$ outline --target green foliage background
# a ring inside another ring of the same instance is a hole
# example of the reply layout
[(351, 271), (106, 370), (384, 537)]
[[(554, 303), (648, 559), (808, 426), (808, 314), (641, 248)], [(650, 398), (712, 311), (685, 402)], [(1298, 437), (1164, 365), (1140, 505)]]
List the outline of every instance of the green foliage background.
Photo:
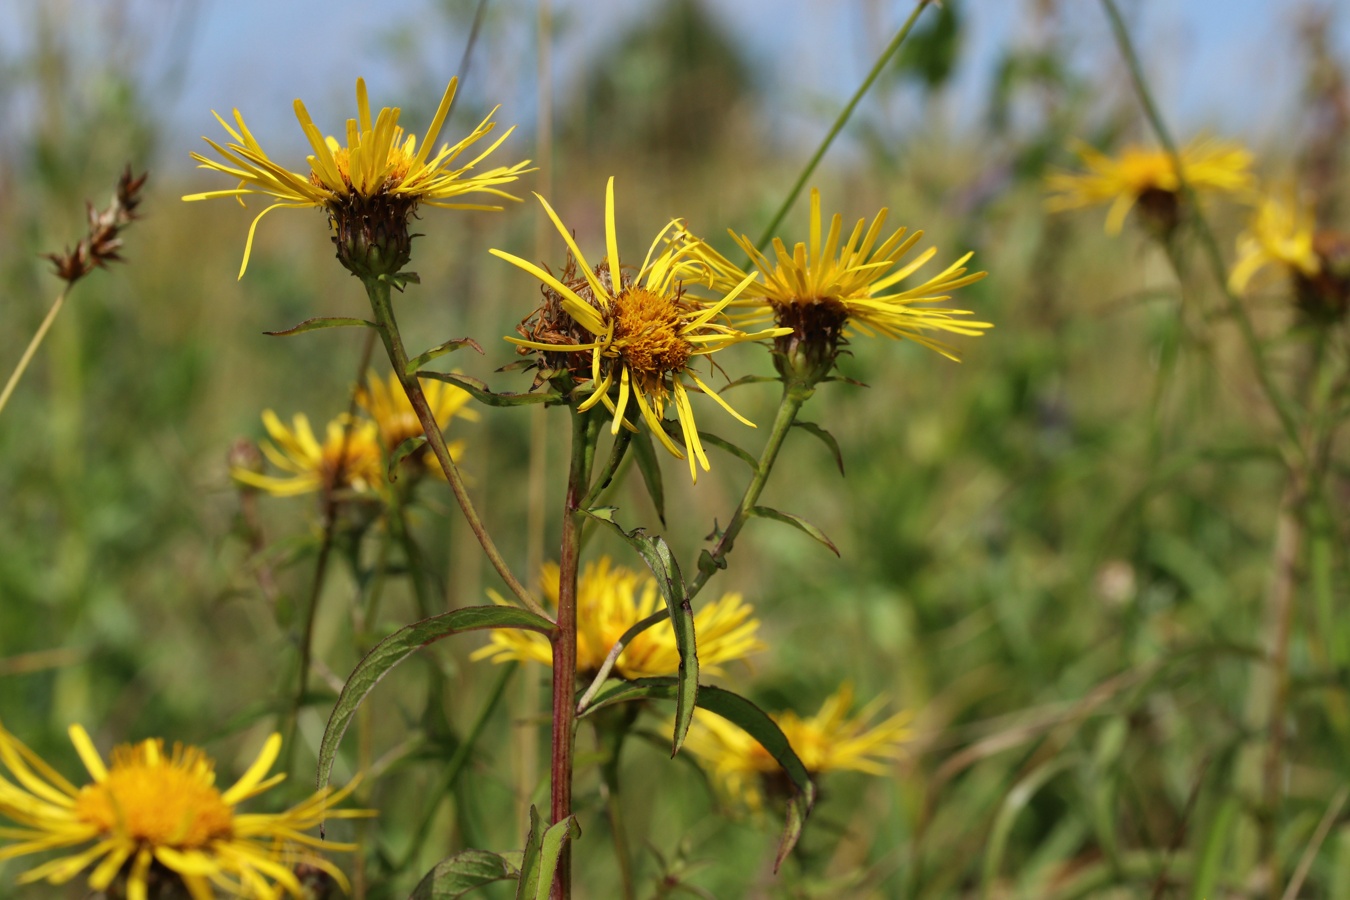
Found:
[[(1062, 68), (1056, 43), (1010, 48), (977, 131), (898, 129), (884, 113), (920, 102), (939, 109), (969, 5), (950, 2), (894, 67), (814, 182), (848, 221), (889, 205), (894, 223), (924, 228), (946, 261), (969, 247), (989, 276), (954, 301), (998, 326), (953, 364), (913, 345), (858, 339), (840, 369), (869, 387), (827, 384), (805, 412), (843, 445), (846, 478), (817, 441), (792, 438), (765, 500), (817, 522), (842, 550), (838, 561), (792, 529), (757, 521), (713, 589), (741, 591), (757, 608), (771, 650), (726, 680), (770, 707), (810, 712), (843, 681), (916, 711), (913, 751), (887, 779), (831, 776), (797, 857), (771, 878), (776, 822), (715, 816), (717, 801), (694, 766), (666, 760), (661, 737), (632, 743), (625, 758), (623, 803), (646, 897), (660, 874), (720, 897), (1237, 897), (1251, 860), (1253, 817), (1236, 781), (1248, 733), (1243, 711), (1262, 638), (1262, 606), (1281, 479), (1275, 435), (1231, 326), (1220, 318), (1184, 347), (1153, 455), (1148, 400), (1179, 292), (1163, 256), (1138, 233), (1107, 239), (1096, 213), (1047, 219), (1039, 179), (1070, 137), (1143, 136), (1129, 97), (1103, 110), (1096, 87)], [(101, 205), (124, 161), (152, 170), (145, 219), (127, 233), (126, 264), (83, 281), (0, 424), (0, 720), (64, 772), (78, 771), (64, 728), (82, 721), (102, 746), (155, 734), (203, 745), (238, 773), (284, 708), (318, 531), (310, 499), (261, 501), (281, 602), (270, 606), (259, 591), (224, 458), (236, 436), (259, 437), (262, 408), (322, 422), (344, 410), (362, 336), (339, 329), (283, 340), (261, 335), (314, 315), (363, 315), (361, 287), (334, 263), (321, 213), (279, 212), (264, 222), (247, 276), (234, 280), (249, 214), (227, 203), (181, 204), (177, 197), (205, 183), (178, 159), (161, 156), (165, 124), (118, 54), (77, 54), (68, 22), (46, 16), (0, 91), (53, 98), (0, 146), (0, 371), (18, 357), (58, 286), (38, 256), (76, 238), (86, 197)], [(552, 200), (586, 243), (596, 239), (604, 177), (617, 174), (622, 244), (634, 247), (675, 213), (710, 235), (728, 226), (757, 235), (805, 154), (760, 138), (756, 72), (696, 2), (664, 4), (590, 67), (576, 96), (561, 97)], [(364, 836), (368, 897), (403, 897), (420, 875), (455, 848), (519, 846), (523, 808), (538, 789), (544, 732), (538, 666), (521, 669), (453, 791), (439, 798), (430, 840), (406, 869), (395, 873), (443, 760), (453, 753), (500, 671), (467, 660), (475, 639), (442, 643), (380, 685), (367, 748), (377, 767), (363, 797), (381, 816)], [(414, 262), (423, 282), (396, 301), (412, 349), (469, 334), (488, 352), (454, 361), (500, 390), (524, 390), (524, 376), (493, 373), (513, 356), (499, 341), (536, 303), (535, 286), (486, 255), (491, 246), (530, 256), (539, 214), (531, 202), (502, 214), (423, 214)], [(1296, 859), (1348, 771), (1344, 522), (1316, 539), (1299, 598), (1288, 796), (1278, 832), (1286, 860)], [(518, 572), (525, 565), (530, 414), (490, 410), (462, 431), (473, 492)], [(479, 603), (495, 582), (442, 486), (428, 484), (413, 523), (449, 607)], [(351, 578), (337, 565), (323, 595), (316, 656), (329, 673), (303, 718), (291, 793), (303, 795), (333, 691), (354, 663)], [(722, 454), (692, 490), (678, 461), (665, 459), (670, 543), (689, 561), (742, 487), (740, 463)], [(587, 831), (576, 847), (580, 897), (611, 897), (615, 873), (594, 774), (583, 768), (577, 792)], [(1337, 820), (1301, 897), (1350, 897), (1350, 825)], [(567, 426), (556, 416), (545, 427), (552, 499), (562, 486)], [(750, 385), (732, 393), (739, 410), (763, 424), (773, 415), (774, 386)], [(615, 498), (626, 524), (657, 524), (636, 478)], [(1252, 308), (1263, 334), (1284, 335), (1289, 317), (1276, 290)], [(392, 584), (379, 629), (386, 634), (414, 617), (410, 591)], [(702, 404), (704, 426), (754, 450), (759, 437)], [(728, 372), (771, 374), (767, 353), (742, 347)], [(1293, 337), (1272, 346), (1277, 371), (1292, 371), (1304, 346)], [(486, 53), (506, 20), (530, 11), (503, 3), (481, 38)], [(1228, 247), (1241, 214), (1219, 205), (1216, 220)], [(637, 565), (618, 543), (599, 536), (592, 547)], [(434, 103), (443, 72), (404, 106)], [(1270, 175), (1289, 169), (1288, 147), (1265, 160)], [(534, 154), (524, 132), (506, 146), (512, 158)], [(439, 27), (464, 27), (464, 10), (452, 3)], [(1213, 304), (1215, 289), (1197, 274), (1192, 296)], [(804, 240), (801, 203), (783, 233)], [(465, 104), (450, 127), (460, 132), (475, 111)], [(0, 863), (0, 885), (21, 868)]]

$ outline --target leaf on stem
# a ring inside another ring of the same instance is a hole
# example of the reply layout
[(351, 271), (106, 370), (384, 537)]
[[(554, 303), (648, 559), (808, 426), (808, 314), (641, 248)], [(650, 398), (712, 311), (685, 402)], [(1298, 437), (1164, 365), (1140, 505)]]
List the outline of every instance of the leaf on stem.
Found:
[[(744, 730), (760, 744), (781, 766), (796, 790), (788, 802), (785, 827), (775, 865), (775, 871), (796, 844), (815, 799), (815, 788), (809, 773), (777, 724), (753, 702), (733, 692), (713, 686), (702, 686), (697, 697), (697, 705), (726, 719)], [(631, 681), (615, 681), (602, 688), (582, 716), (587, 716), (604, 707), (618, 703), (652, 699), (673, 699), (677, 692), (676, 680), (672, 678), (648, 678)]]
[(555, 392), (525, 393), (495, 393), (488, 389), (486, 383), (478, 379), (457, 373), (445, 373), (423, 370), (416, 373), (417, 377), (438, 380), (453, 384), (465, 390), (480, 402), (497, 407), (509, 407), (545, 403), (557, 403), (562, 401), (561, 395)]
[(822, 530), (802, 517), (787, 513), (764, 506), (756, 506), (751, 509), (751, 515), (771, 519), (792, 525), (828, 547), (837, 556), (841, 556), (836, 546)]
[(409, 900), (455, 900), (480, 887), (493, 882), (518, 878), (521, 872), (501, 855), (486, 851), (469, 849), (456, 854), (437, 864), (421, 881), (410, 896)]
[(414, 374), (423, 366), (435, 359), (448, 354), (466, 346), (473, 347), (480, 355), (484, 355), (484, 351), (474, 339), (466, 337), (447, 341), (426, 351), (415, 358), (409, 361), (405, 369), (405, 373), (410, 376)]
[(421, 434), (406, 439), (400, 443), (391, 455), (388, 463), (387, 480), (393, 482), (397, 480), (396, 470), (399, 464), (410, 455), (425, 446), (427, 439), (425, 434)]
[[(727, 440), (709, 432), (697, 431), (699, 438), (705, 443), (716, 447), (735, 456), (747, 464), (753, 472), (758, 470), (758, 461), (752, 454)], [(678, 423), (663, 419), (663, 427), (669, 436), (683, 446), (684, 442)]]
[(642, 527), (626, 532), (613, 518), (614, 508), (607, 507), (597, 510), (584, 510), (586, 514), (609, 525), (640, 554), (655, 577), (660, 591), (666, 602), (680, 657), (675, 728), (672, 740), (672, 756), (679, 753), (691, 724), (699, 690), (699, 670), (693, 613), (682, 574), (671, 550), (662, 537), (647, 535)]
[(804, 421), (794, 421), (793, 427), (801, 428), (819, 439), (831, 450), (841, 475), (845, 474), (844, 462), (839, 444), (832, 434), (818, 424)]
[(320, 791), (328, 785), (338, 747), (358, 708), (376, 684), (396, 666), (420, 648), (452, 635), (470, 631), (494, 628), (514, 628), (536, 631), (547, 634), (553, 630), (553, 623), (526, 610), (504, 606), (479, 606), (463, 608), (417, 622), (405, 627), (377, 644), (360, 662), (346, 681), (330, 716), (321, 742), (317, 781)]
[(654, 505), (659, 520), (664, 528), (666, 524), (664, 504), (664, 492), (661, 472), (650, 434), (647, 430), (641, 430), (631, 438), (630, 445), (634, 452), (637, 465), (648, 493)]
[(549, 900), (552, 884), (559, 860), (566, 844), (580, 837), (581, 831), (575, 816), (569, 816), (565, 819), (553, 825), (544, 833), (541, 843), (539, 857), (539, 881), (532, 896), (534, 900)]
[(341, 327), (366, 327), (373, 328), (378, 327), (372, 322), (361, 318), (341, 317), (315, 317), (304, 321), (289, 329), (278, 331), (266, 331), (264, 335), (286, 337), (321, 329)]
[[(515, 895), (516, 900), (529, 900), (536, 894), (540, 881), (540, 854), (544, 828), (543, 823), (535, 806), (531, 805), (529, 812), (530, 825), (519, 871), (517, 889)], [(551, 883), (551, 876), (549, 882), (543, 882), (547, 885)]]

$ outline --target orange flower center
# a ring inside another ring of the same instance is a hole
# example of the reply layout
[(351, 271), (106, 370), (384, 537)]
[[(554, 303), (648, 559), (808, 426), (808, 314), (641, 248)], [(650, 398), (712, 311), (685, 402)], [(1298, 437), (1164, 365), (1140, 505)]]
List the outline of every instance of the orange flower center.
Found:
[(613, 345), (643, 390), (655, 394), (666, 373), (683, 370), (692, 354), (693, 346), (681, 336), (682, 312), (677, 295), (662, 295), (644, 287), (629, 287), (615, 298)]
[(201, 848), (217, 838), (229, 837), (233, 830), (233, 808), (224, 802), (220, 791), (214, 785), (213, 763), (199, 748), (176, 745), (172, 757), (165, 757), (161, 740), (116, 748), (106, 779), (82, 788), (75, 800), (75, 814), (80, 820), (100, 828), (101, 833), (129, 838), (147, 845), (189, 849)]

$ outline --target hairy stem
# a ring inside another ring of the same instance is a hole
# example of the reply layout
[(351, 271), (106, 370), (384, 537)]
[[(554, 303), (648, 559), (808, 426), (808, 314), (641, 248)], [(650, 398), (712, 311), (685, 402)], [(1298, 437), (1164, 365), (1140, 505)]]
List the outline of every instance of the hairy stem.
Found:
[(392, 308), (389, 282), (373, 278), (365, 281), (377, 328), (396, 374), (425, 432), (429, 445), (442, 469), (470, 528), (482, 547), (489, 561), (513, 594), (531, 611), (540, 616), (548, 617), (542, 607), (511, 571), (477, 513), (458, 470), (450, 455), (442, 433), (415, 373), (407, 373), (408, 359)]

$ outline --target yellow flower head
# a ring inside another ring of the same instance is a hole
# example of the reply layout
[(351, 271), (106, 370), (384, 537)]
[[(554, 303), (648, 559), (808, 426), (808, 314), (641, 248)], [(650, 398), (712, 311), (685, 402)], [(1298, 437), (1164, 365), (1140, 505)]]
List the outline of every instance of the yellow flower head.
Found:
[[(299, 98), (294, 103), (296, 115), (314, 153), (308, 157), (309, 173), (293, 172), (273, 161), (250, 132), (237, 108), (233, 112), (236, 128), (215, 114), (233, 141), (225, 146), (204, 138), (222, 160), (191, 154), (204, 167), (239, 180), (236, 188), (186, 195), (188, 201), (225, 197), (257, 195), (276, 201), (261, 211), (250, 226), (240, 274), (246, 269), (258, 221), (274, 208), (322, 208), (330, 214), (341, 259), (354, 237), (344, 229), (361, 227), (357, 219), (364, 215), (373, 227), (401, 231), (406, 242), (407, 218), (419, 204), (455, 209), (499, 210), (500, 206), (453, 202), (453, 198), (472, 192), (517, 200), (498, 186), (514, 181), (526, 168), (528, 161), (475, 174), (468, 173), (510, 135), (512, 128), (467, 163), (459, 160), (467, 149), (494, 130), (496, 107), (467, 137), (432, 152), (456, 91), (457, 79), (451, 79), (422, 144), (398, 124), (400, 108), (383, 108), (373, 120), (364, 79), (356, 83), (358, 118), (347, 120), (344, 145), (332, 136), (325, 138)], [(406, 260), (406, 245), (392, 249), (404, 259), (387, 261), (390, 272), (396, 272)]]
[[(1088, 169), (1086, 173), (1055, 173), (1046, 178), (1046, 188), (1053, 193), (1045, 203), (1050, 211), (1062, 211), (1110, 203), (1106, 224), (1107, 234), (1119, 234), (1130, 210), (1138, 203), (1151, 220), (1167, 231), (1176, 224), (1179, 183), (1171, 156), (1164, 151), (1128, 146), (1114, 159), (1080, 142), (1074, 148)], [(1192, 142), (1180, 151), (1181, 163), (1186, 182), (1198, 192), (1244, 193), (1254, 186), (1251, 154), (1237, 143), (1201, 138)]]
[[(912, 340), (955, 360), (954, 349), (929, 335), (934, 331), (977, 337), (993, 325), (965, 318), (973, 313), (930, 306), (948, 300), (950, 292), (985, 278), (987, 272), (966, 273), (970, 252), (936, 275), (916, 284), (901, 285), (938, 253), (932, 247), (902, 265), (901, 260), (923, 236), (922, 230), (910, 235), (903, 226), (881, 241), (888, 210), (883, 208), (869, 225), (861, 218), (843, 244), (842, 217), (836, 213), (823, 233), (819, 190), (810, 191), (809, 242), (795, 244), (791, 252), (779, 237), (773, 240), (774, 258), (761, 254), (747, 235), (729, 233), (754, 264), (756, 278), (733, 305), (744, 312), (735, 321), (744, 326), (771, 318), (790, 331), (776, 341), (780, 367), (803, 352), (810, 380), (820, 380), (833, 364), (840, 339), (848, 333)], [(694, 236), (684, 232), (679, 237), (703, 269), (706, 284), (720, 292), (748, 277), (744, 270)]]
[(269, 476), (242, 466), (232, 467), (231, 474), (237, 481), (277, 496), (293, 496), (306, 493), (350, 488), (359, 491), (371, 490), (384, 483), (378, 430), (374, 422), (359, 420), (347, 425), (349, 419), (344, 415), (329, 422), (325, 442), (319, 444), (305, 415), (296, 413), (290, 429), (270, 409), (263, 412), (262, 420), (273, 442), (261, 442), (260, 446), (265, 456), (279, 469), (290, 474), (286, 476)]
[(1299, 201), (1291, 188), (1278, 193), (1268, 193), (1262, 197), (1246, 228), (1237, 238), (1237, 258), (1230, 277), (1230, 286), (1235, 293), (1244, 294), (1254, 275), (1269, 264), (1278, 265), (1296, 277), (1312, 278), (1320, 272), (1321, 262), (1315, 248), (1316, 225), (1312, 208)]
[[(661, 425), (668, 404), (674, 407), (688, 455), (691, 478), (697, 480), (696, 461), (706, 472), (710, 467), (697, 432), (688, 392), (695, 389), (708, 395), (739, 421), (755, 427), (726, 404), (691, 368), (696, 359), (737, 343), (775, 336), (783, 329), (746, 333), (722, 323), (722, 311), (751, 283), (748, 277), (710, 305), (686, 296), (680, 279), (689, 266), (683, 249), (669, 247), (656, 253), (667, 233), (681, 223), (672, 220), (656, 237), (636, 274), (622, 273), (615, 226), (614, 179), (609, 178), (606, 194), (606, 256), (600, 266), (590, 266), (567, 228), (542, 196), (538, 199), (566, 243), (584, 281), (570, 285), (539, 266), (497, 249), (490, 252), (541, 279), (547, 293), (554, 292), (570, 323), (553, 323), (555, 333), (566, 333), (574, 322), (582, 336), (573, 343), (507, 338), (518, 345), (550, 353), (589, 353), (592, 395), (577, 407), (583, 412), (602, 401), (613, 414), (612, 434), (622, 427), (635, 428), (627, 420), (630, 398), (653, 435), (677, 458), (686, 458)], [(617, 384), (617, 400), (609, 394)], [(683, 378), (693, 381), (693, 387), (686, 387)]]
[[(386, 382), (372, 371), (365, 382), (357, 391), (357, 403), (374, 421), (386, 456), (393, 453), (404, 441), (424, 434), (421, 424), (396, 375), (391, 373)], [(479, 417), (477, 411), (466, 406), (472, 398), (468, 392), (454, 385), (437, 381), (428, 381), (423, 384), (423, 390), (431, 410), (442, 430), (446, 429), (453, 418), (469, 421), (477, 421)], [(444, 479), (444, 473), (423, 451), (416, 453), (424, 468)], [(447, 443), (451, 455), (457, 462), (463, 453), (464, 441), (457, 440)]]
[[(607, 556), (583, 567), (578, 580), (578, 633), (577, 672), (590, 673), (598, 671), (614, 643), (633, 625), (655, 612), (664, 604), (652, 575), (613, 565)], [(708, 674), (723, 674), (723, 665), (766, 648), (756, 636), (759, 620), (752, 618), (754, 608), (743, 602), (741, 595), (732, 593), (700, 608), (694, 618), (701, 672)], [(678, 672), (679, 655), (672, 627), (667, 620), (641, 633), (628, 644), (616, 662), (615, 670), (625, 678), (668, 676)], [(492, 630), (489, 644), (474, 653), (472, 659), (533, 661), (552, 665), (552, 652), (548, 638), (541, 634), (508, 629)], [(546, 564), (540, 578), (548, 603), (556, 610), (559, 590), (559, 570), (557, 564)], [(494, 595), (493, 601), (503, 606), (506, 601)]]
[[(826, 700), (817, 713), (805, 719), (790, 711), (772, 715), (807, 770), (815, 775), (848, 769), (874, 775), (886, 775), (888, 762), (899, 759), (910, 736), (910, 712), (902, 711), (872, 725), (887, 701), (880, 696), (850, 718), (854, 691), (848, 683)], [(782, 772), (774, 758), (752, 737), (720, 716), (697, 709), (685, 745), (717, 781), (726, 794), (756, 809), (762, 804), (761, 779), (775, 780)]]
[(333, 810), (355, 787), (355, 782), (341, 790), (325, 789), (284, 813), (239, 813), (237, 806), (277, 785), (285, 775), (266, 776), (281, 747), (280, 735), (271, 735), (256, 760), (240, 780), (224, 792), (215, 785), (214, 762), (198, 748), (176, 744), (169, 753), (160, 739), (117, 747), (106, 766), (84, 729), (77, 725), (68, 729), (73, 743), (92, 780), (78, 789), (0, 725), (0, 759), (10, 776), (0, 775), (0, 814), (19, 827), (1, 828), (0, 861), (55, 850), (69, 853), (26, 871), (18, 881), (63, 884), (92, 866), (88, 886), (98, 892), (123, 879), (127, 898), (145, 898), (152, 867), (172, 873), (195, 900), (211, 900), (217, 888), (231, 896), (258, 898), (303, 897), (302, 888), (291, 867), (295, 861), (318, 867), (346, 886), (344, 875), (315, 850), (352, 851), (355, 845), (327, 843), (303, 833), (330, 817), (348, 818), (374, 814), (363, 810)]

